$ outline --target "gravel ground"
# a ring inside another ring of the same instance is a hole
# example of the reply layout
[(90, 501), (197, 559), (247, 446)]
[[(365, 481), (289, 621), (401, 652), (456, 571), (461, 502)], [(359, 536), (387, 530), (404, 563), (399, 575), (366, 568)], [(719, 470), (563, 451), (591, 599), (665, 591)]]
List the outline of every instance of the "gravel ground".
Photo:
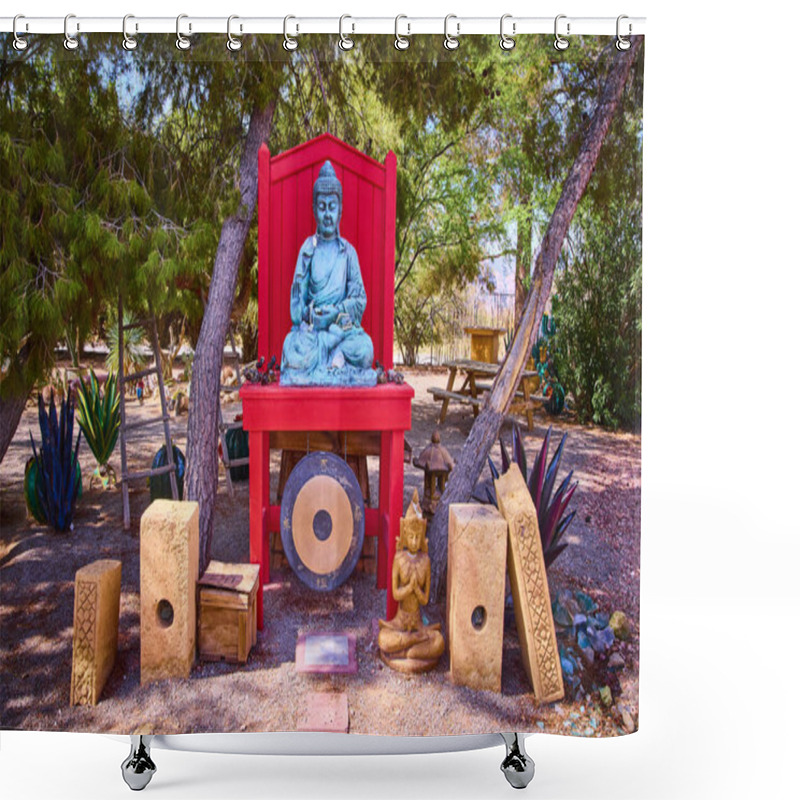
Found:
[[(70, 534), (58, 534), (27, 517), (22, 488), (24, 465), (30, 453), (28, 430), (39, 440), (35, 405), (30, 403), (0, 468), (0, 727), (10, 729), (172, 733), (185, 732), (294, 730), (304, 696), (313, 691), (347, 692), (351, 733), (412, 735), (478, 733), (517, 729), (592, 736), (624, 734), (623, 710), (638, 720), (640, 436), (578, 425), (567, 417), (553, 423), (553, 443), (569, 433), (561, 471), (573, 469), (579, 485), (570, 507), (579, 510), (567, 535), (569, 546), (548, 571), (551, 594), (566, 588), (588, 592), (606, 613), (622, 609), (631, 621), (633, 637), (619, 647), (626, 664), (620, 676), (621, 692), (610, 710), (591, 697), (539, 707), (533, 697), (523, 667), (512, 611), (506, 614), (502, 693), (480, 692), (451, 684), (446, 653), (436, 670), (423, 676), (404, 676), (384, 667), (377, 654), (373, 629), (385, 608), (385, 595), (376, 589), (373, 575), (358, 571), (336, 593), (318, 594), (306, 589), (286, 567), (273, 569), (271, 588), (265, 592), (265, 625), (246, 665), (197, 662), (190, 678), (139, 686), (139, 610), (138, 521), (150, 500), (144, 484), (131, 493), (132, 530), (123, 531), (121, 491), (87, 487), (95, 463), (89, 449), (82, 444), (80, 456), (85, 486)], [(123, 564), (118, 659), (97, 707), (69, 706), (74, 578), (76, 569), (99, 558), (118, 558)], [(357, 635), (358, 674), (346, 676), (316, 676), (294, 672), (296, 635), (313, 630), (342, 630)], [(212, 557), (226, 561), (248, 561), (248, 513), (246, 485), (240, 484), (231, 499), (221, 479), (214, 522)], [(438, 419), (439, 407), (425, 389), (446, 383), (443, 371), (410, 369), (405, 376), (415, 390), (412, 431), (406, 436), (416, 456), (427, 443)], [(443, 443), (457, 461), (474, 416), (467, 406), (451, 405), (445, 424), (439, 427)], [(155, 428), (141, 428), (129, 448), (133, 469), (146, 468), (159, 444)], [(551, 420), (537, 411), (535, 431), (524, 433), (528, 453), (538, 447)], [(405, 464), (406, 504), (416, 487), (422, 496), (422, 471)], [(131, 418), (158, 413), (155, 399), (128, 404)], [(185, 452), (186, 416), (173, 422), (173, 437)], [(430, 605), (425, 612), (430, 621), (442, 621), (444, 606)], [(371, 495), (377, 496), (377, 463), (370, 458)], [(225, 418), (232, 418), (239, 405), (224, 406)], [(510, 441), (509, 422), (501, 434)], [(119, 451), (111, 463), (119, 471)]]

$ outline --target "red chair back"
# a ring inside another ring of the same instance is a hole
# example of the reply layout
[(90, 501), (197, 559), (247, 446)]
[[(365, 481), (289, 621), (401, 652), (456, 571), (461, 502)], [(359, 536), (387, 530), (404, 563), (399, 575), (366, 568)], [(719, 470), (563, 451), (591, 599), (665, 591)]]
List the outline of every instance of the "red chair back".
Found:
[(316, 229), (313, 213), (313, 185), (324, 162), (330, 160), (343, 189), (341, 235), (356, 248), (367, 298), (362, 326), (372, 339), (375, 357), (387, 368), (393, 365), (394, 282), (396, 191), (396, 156), (390, 150), (383, 165), (327, 133), (272, 158), (265, 144), (259, 151), (258, 242), (259, 354), (268, 360), (275, 354), (280, 362), (284, 340), (291, 327), (289, 307), (291, 284), (299, 250), (306, 238), (314, 234)]

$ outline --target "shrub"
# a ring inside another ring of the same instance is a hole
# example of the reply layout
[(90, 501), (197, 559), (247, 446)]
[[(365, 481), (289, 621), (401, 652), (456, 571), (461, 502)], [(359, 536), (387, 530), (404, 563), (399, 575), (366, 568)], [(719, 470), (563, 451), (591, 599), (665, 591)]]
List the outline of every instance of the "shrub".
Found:
[(583, 221), (580, 241), (576, 249), (578, 253), (557, 276), (552, 312), (559, 320), (558, 345), (554, 350), (558, 375), (572, 393), (576, 412), (582, 422), (590, 421), (611, 427), (639, 428), (641, 413), (641, 316), (642, 304), (641, 229), (636, 205), (631, 209), (614, 203), (602, 219), (591, 217)]
[(116, 376), (111, 371), (106, 381), (105, 390), (101, 391), (99, 383), (93, 369), (91, 370), (88, 384), (81, 378), (78, 391), (78, 421), (84, 436), (100, 468), (106, 468), (117, 441), (120, 427), (120, 401)]

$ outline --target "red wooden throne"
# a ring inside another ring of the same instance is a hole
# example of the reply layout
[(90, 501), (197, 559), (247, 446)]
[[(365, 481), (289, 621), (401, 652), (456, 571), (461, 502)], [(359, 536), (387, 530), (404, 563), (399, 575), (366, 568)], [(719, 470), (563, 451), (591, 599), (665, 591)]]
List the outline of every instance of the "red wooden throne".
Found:
[[(258, 171), (259, 357), (281, 359), (283, 342), (290, 329), (290, 292), (298, 252), (305, 239), (316, 232), (312, 202), (313, 185), (325, 160), (331, 160), (343, 190), (340, 232), (357, 250), (368, 303), (361, 324), (372, 339), (375, 357), (388, 370), (393, 364), (394, 282), (396, 191), (396, 156), (390, 151), (383, 165), (327, 133), (272, 158), (266, 144), (260, 148)], [(390, 579), (403, 502), (404, 431), (411, 428), (412, 387), (388, 383), (368, 388), (296, 387), (248, 384), (241, 389), (244, 428), (249, 431), (250, 463), (250, 561), (261, 566), (257, 604), (259, 629), (263, 629), (263, 584), (270, 581), (269, 532), (279, 532), (280, 506), (270, 502), (270, 449), (348, 449), (352, 455), (380, 455), (378, 508), (365, 508), (365, 536), (377, 536), (377, 587), (385, 590)], [(391, 619), (397, 610), (390, 589), (387, 593), (387, 618)]]

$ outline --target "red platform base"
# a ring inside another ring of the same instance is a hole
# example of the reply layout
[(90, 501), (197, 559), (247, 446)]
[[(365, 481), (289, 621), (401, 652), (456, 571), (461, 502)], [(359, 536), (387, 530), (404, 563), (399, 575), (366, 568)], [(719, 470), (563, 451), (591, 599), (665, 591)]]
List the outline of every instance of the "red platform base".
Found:
[[(411, 401), (415, 393), (409, 385), (387, 384), (365, 388), (290, 387), (273, 385), (244, 385), (240, 391), (243, 408), (243, 426), (249, 433), (250, 467), (250, 562), (259, 564), (261, 569), (257, 599), (258, 629), (264, 629), (263, 584), (270, 581), (269, 532), (279, 532), (280, 506), (270, 504), (270, 433), (288, 431), (380, 431), (379, 507), (365, 510), (365, 535), (378, 537), (377, 588), (388, 589), (402, 511), (404, 466), (403, 462), (404, 432), (411, 428)], [(387, 593), (387, 620), (394, 617), (397, 606), (390, 589)]]

